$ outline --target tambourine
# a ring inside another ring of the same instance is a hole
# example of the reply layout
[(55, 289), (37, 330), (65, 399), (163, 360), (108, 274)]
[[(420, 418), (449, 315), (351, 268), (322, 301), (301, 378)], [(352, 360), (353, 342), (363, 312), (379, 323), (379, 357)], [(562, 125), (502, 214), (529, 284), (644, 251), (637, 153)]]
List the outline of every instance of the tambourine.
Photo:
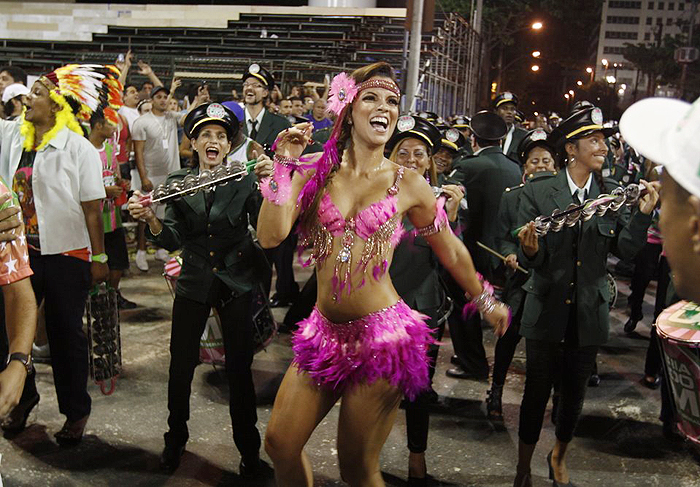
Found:
[[(646, 192), (646, 188), (639, 184), (631, 184), (627, 186), (615, 188), (610, 194), (603, 194), (596, 198), (587, 200), (582, 205), (571, 204), (564, 210), (554, 210), (550, 216), (538, 216), (534, 221), (537, 237), (545, 236), (548, 232), (559, 232), (565, 227), (573, 227), (580, 221), (589, 221), (594, 215), (601, 216), (605, 215), (608, 211), (617, 212), (624, 206), (630, 207), (635, 205)], [(513, 237), (518, 235), (524, 226), (513, 230)]]
[(186, 176), (181, 180), (174, 181), (168, 184), (161, 184), (151, 192), (140, 197), (139, 201), (144, 207), (152, 205), (157, 203), (162, 204), (179, 198), (185, 196), (192, 196), (203, 190), (207, 192), (211, 191), (214, 186), (222, 186), (231, 181), (239, 181), (249, 174), (258, 161), (256, 160), (251, 160), (246, 162), (234, 161), (228, 161), (218, 166), (212, 170), (202, 170), (198, 175), (190, 174)]

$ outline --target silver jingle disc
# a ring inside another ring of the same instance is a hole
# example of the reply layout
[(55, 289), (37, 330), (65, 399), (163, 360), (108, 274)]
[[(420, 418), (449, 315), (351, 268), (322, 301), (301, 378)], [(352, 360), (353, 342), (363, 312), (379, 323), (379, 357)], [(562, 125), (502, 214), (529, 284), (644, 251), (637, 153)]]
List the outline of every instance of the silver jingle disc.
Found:
[(198, 190), (194, 189), (198, 184), (198, 177), (194, 175), (190, 174), (184, 177), (182, 181), (182, 186), (189, 196), (193, 196), (193, 195), (197, 194)]
[(213, 180), (212, 174), (210, 170), (205, 169), (200, 172), (199, 177), (199, 186), (208, 185), (202, 188), (206, 193), (212, 190), (212, 186), (210, 184)]
[[(577, 211), (566, 215), (565, 218), (565, 224), (567, 227), (571, 227), (575, 226), (578, 222), (580, 217), (581, 211)], [(566, 210), (568, 211), (578, 207), (578, 205), (571, 203)]]
[(584, 202), (584, 204), (586, 207), (585, 209), (581, 211), (581, 218), (584, 222), (589, 220), (594, 216), (596, 212), (596, 208), (594, 207), (590, 208), (590, 204), (595, 200), (589, 199)]

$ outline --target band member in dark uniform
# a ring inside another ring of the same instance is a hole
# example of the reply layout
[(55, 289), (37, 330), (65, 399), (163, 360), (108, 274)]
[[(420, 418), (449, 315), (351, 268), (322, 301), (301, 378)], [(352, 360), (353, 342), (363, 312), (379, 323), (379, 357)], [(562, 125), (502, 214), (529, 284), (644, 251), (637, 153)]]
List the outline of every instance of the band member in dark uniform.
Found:
[[(148, 224), (147, 237), (158, 245), (171, 251), (182, 249), (182, 269), (177, 284), (172, 316), (171, 353), (168, 388), (169, 430), (164, 436), (165, 444), (160, 463), (164, 470), (173, 471), (178, 467), (188, 439), (189, 400), (194, 370), (198, 363), (200, 339), (212, 307), (216, 308), (222, 327), (226, 359), (226, 370), (230, 391), (230, 409), (234, 441), (241, 455), (240, 471), (242, 475), (253, 475), (260, 470), (259, 450), (261, 441), (257, 426), (256, 398), (251, 369), (253, 357), (252, 290), (256, 283), (255, 263), (257, 254), (248, 226), (249, 222), (255, 224), (261, 199), (257, 190), (255, 175), (249, 175), (240, 180), (167, 203), (164, 221), (160, 221), (150, 207), (141, 204), (138, 192), (129, 200), (129, 209), (134, 219), (142, 219)], [(240, 127), (234, 113), (217, 102), (198, 106), (184, 120), (185, 135), (190, 139), (194, 150), (193, 167), (172, 172), (166, 181), (168, 185), (219, 166), (230, 151), (231, 143)], [(266, 167), (267, 156), (260, 155), (256, 174), (263, 175)]]
[[(491, 388), (486, 401), (487, 415), (492, 422), (503, 423), (502, 402), (502, 393), (508, 369), (512, 361), (517, 345), (520, 340), (519, 328), (525, 293), (521, 287), (527, 280), (528, 274), (518, 270), (519, 265), (517, 254), (519, 243), (517, 237), (512, 232), (516, 229), (520, 196), (525, 183), (506, 189), (502, 196), (498, 217), (500, 229), (496, 242), (496, 250), (506, 257), (506, 281), (503, 293), (503, 300), (510, 306), (513, 313), (513, 319), (509, 328), (504, 335), (497, 340), (496, 344)], [(532, 130), (521, 142), (518, 153), (524, 172), (523, 181), (531, 181), (541, 175), (556, 175), (554, 151), (547, 141), (547, 133), (541, 129)]]
[(570, 479), (566, 463), (566, 454), (582, 409), (588, 380), (594, 366), (598, 347), (607, 341), (609, 326), (609, 290), (606, 277), (606, 261), (610, 250), (621, 257), (633, 257), (643, 246), (653, 210), (659, 200), (655, 186), (642, 181), (648, 192), (639, 200), (639, 207), (631, 211), (624, 206), (617, 212), (608, 211), (604, 216), (596, 216), (538, 238), (533, 221), (539, 215), (550, 215), (554, 209), (564, 210), (570, 205), (596, 198), (603, 193), (609, 193), (618, 185), (613, 180), (604, 180), (600, 172), (608, 150), (605, 139), (613, 129), (604, 129), (602, 112), (596, 107), (588, 107), (572, 114), (550, 136), (550, 141), (558, 150), (559, 173), (526, 184), (521, 195), (518, 223), (524, 225), (518, 235), (521, 243), (518, 258), (533, 272), (524, 287), (526, 293), (520, 331), (526, 339), (527, 367), (525, 389), (520, 412), (518, 468), (514, 486), (532, 486), (530, 464), (539, 436), (546, 406), (555, 377), (562, 376), (560, 397), (556, 420), (556, 443), (547, 458), (554, 486), (569, 485)]
[[(445, 293), (438, 274), (439, 260), (423, 237), (417, 235), (411, 238), (404, 238), (396, 248), (389, 272), (398, 294), (413, 309), (429, 317), (427, 324), (434, 332), (434, 337), (439, 341), (444, 333), (444, 313)], [(427, 178), (435, 174), (435, 163), (432, 159), (442, 146), (442, 134), (431, 122), (419, 117), (407, 115), (400, 118), (396, 130), (387, 145), (391, 150), (390, 160), (402, 166), (415, 171)], [(437, 394), (431, 389), (420, 394), (412, 401), (405, 402), (409, 458), (408, 485), (414, 487), (425, 486), (427, 469), (425, 458), (429, 426), (428, 406)], [(457, 185), (446, 185), (441, 188), (446, 198), (445, 206), (449, 220), (456, 221), (459, 203), (464, 194)], [(429, 346), (430, 367), (429, 374), (433, 378), (439, 347), (436, 342)], [(404, 226), (410, 233), (414, 228), (407, 216), (403, 221)]]

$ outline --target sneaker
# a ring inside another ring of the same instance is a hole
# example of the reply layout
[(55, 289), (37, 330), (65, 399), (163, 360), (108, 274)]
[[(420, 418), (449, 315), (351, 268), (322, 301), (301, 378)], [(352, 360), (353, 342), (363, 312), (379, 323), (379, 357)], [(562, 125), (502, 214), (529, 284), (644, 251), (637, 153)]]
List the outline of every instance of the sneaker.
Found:
[(148, 272), (149, 266), (147, 260), (147, 255), (145, 250), (137, 250), (135, 258), (136, 267), (143, 272)]
[(137, 307), (136, 303), (130, 301), (123, 297), (120, 291), (117, 291), (117, 299), (118, 309), (123, 309), (127, 310), (129, 309), (133, 309)]
[(170, 258), (170, 256), (167, 250), (161, 248), (156, 250), (155, 254), (155, 258), (163, 262), (168, 262)]

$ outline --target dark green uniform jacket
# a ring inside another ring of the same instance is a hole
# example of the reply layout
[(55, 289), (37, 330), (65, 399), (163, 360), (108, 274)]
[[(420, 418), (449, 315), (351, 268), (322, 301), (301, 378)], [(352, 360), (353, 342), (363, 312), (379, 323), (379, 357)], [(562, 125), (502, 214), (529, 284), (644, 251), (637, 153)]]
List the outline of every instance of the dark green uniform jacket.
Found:
[[(408, 306), (415, 310), (422, 311), (439, 308), (443, 301), (443, 289), (439, 281), (438, 272), (438, 260), (426, 240), (421, 237), (405, 237), (394, 250), (393, 259), (389, 271), (394, 286), (400, 296)], [(413, 227), (408, 218), (404, 218), (403, 224), (408, 232), (413, 231)]]
[(458, 162), (454, 166), (457, 170), (451, 178), (458, 180), (465, 187), (468, 205), (468, 215), (465, 225), (464, 240), (473, 258), (477, 270), (490, 280), (492, 271), (498, 264), (493, 257), (487, 254), (476, 245), (476, 241), (480, 241), (491, 248), (495, 248), (498, 231), (497, 218), (501, 197), (505, 189), (520, 183), (522, 175), (519, 166), (505, 156), (499, 147), (493, 146), (484, 149), (477, 155), (466, 158)]
[[(498, 220), (499, 231), (497, 236), (495, 250), (505, 256), (512, 254), (518, 255), (519, 239), (511, 233), (517, 228), (518, 208), (519, 199), (525, 184), (521, 183), (520, 185), (506, 189), (502, 196), (499, 209)], [(529, 276), (519, 271), (512, 271), (509, 267), (506, 272), (506, 281), (503, 293), (503, 302), (509, 305), (514, 315), (516, 314), (524, 300), (524, 292), (521, 287), (526, 281)], [(522, 268), (523, 263), (519, 261)]]
[(511, 142), (509, 146), (507, 151), (506, 156), (516, 163), (516, 164), (521, 165), (518, 153), (518, 148), (521, 141), (527, 136), (527, 131), (518, 127), (516, 127), (513, 133)]
[[(272, 113), (265, 109), (263, 117), (254, 140), (263, 146), (267, 151), (271, 148), (278, 134), (282, 131), (292, 126), (286, 118)], [(241, 123), (242, 129), (246, 136), (248, 136), (248, 126), (246, 122)]]
[[(187, 196), (167, 204), (162, 232), (154, 237), (147, 229), (147, 237), (156, 244), (170, 251), (181, 249), (182, 267), (177, 283), (177, 294), (192, 300), (205, 303), (215, 275), (233, 291), (234, 297), (252, 290), (256, 280), (256, 267), (259, 255), (248, 228), (248, 223), (256, 224), (259, 207), (261, 200), (257, 191), (255, 175), (251, 174), (238, 182), (230, 182), (224, 186), (218, 186), (214, 193), (214, 200), (208, 216), (206, 212), (205, 193), (201, 191), (193, 196)], [(198, 174), (199, 168), (178, 170), (168, 176), (166, 184), (181, 180), (188, 174)]]
[[(525, 304), (520, 329), (521, 335), (527, 338), (558, 342), (564, 339), (571, 306), (576, 306), (576, 312), (579, 346), (601, 345), (607, 341), (609, 328), (609, 290), (606, 279), (606, 265), (608, 253), (612, 252), (622, 259), (633, 257), (645, 244), (647, 229), (652, 219), (651, 215), (644, 215), (635, 207), (630, 214), (629, 208), (624, 207), (616, 213), (608, 211), (603, 217), (596, 216), (581, 224), (580, 239), (576, 238), (577, 227), (570, 228), (565, 226), (560, 232), (550, 232), (539, 240), (539, 252), (530, 260), (519, 250), (519, 261), (525, 263), (525, 267), (533, 269), (533, 273), (523, 287), (526, 292)], [(519, 203), (518, 225), (525, 224), (540, 215), (550, 215), (554, 209), (564, 210), (574, 201), (568, 185), (566, 170), (547, 178), (541, 177), (525, 184)], [(594, 199), (601, 193), (594, 177), (588, 198)], [(605, 179), (606, 194), (619, 185), (613, 180)]]

